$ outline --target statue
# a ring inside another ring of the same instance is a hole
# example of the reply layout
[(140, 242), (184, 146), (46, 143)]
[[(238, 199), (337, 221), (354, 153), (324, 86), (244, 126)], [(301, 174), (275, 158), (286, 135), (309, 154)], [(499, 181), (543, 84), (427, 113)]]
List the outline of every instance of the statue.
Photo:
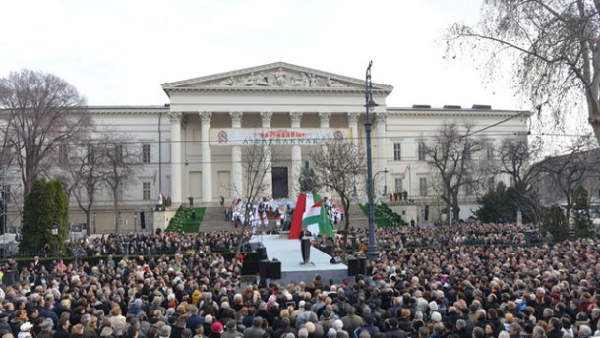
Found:
[(309, 163), (307, 160), (302, 168), (301, 168), (298, 181), (300, 186), (300, 192), (309, 192), (313, 193), (317, 191), (316, 182), (316, 175), (313, 169), (309, 167)]

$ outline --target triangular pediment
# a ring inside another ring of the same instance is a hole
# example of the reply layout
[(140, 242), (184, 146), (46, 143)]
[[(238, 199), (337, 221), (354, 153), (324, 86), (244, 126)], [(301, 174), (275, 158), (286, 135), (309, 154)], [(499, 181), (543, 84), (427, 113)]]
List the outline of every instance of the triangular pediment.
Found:
[[(163, 89), (167, 92), (180, 89), (193, 90), (199, 90), (206, 89), (210, 90), (221, 89), (225, 90), (229, 89), (268, 90), (334, 90), (347, 91), (364, 90), (364, 80), (357, 79), (281, 62), (271, 64), (201, 77), (177, 82), (162, 84)], [(392, 86), (387, 85), (373, 84), (373, 91), (391, 92)]]

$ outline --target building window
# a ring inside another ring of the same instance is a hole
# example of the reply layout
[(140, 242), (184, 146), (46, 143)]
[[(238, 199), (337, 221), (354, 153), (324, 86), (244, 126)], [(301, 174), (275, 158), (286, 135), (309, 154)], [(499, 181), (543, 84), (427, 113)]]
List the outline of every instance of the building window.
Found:
[(95, 149), (94, 145), (90, 144), (88, 144), (87, 149), (87, 156), (88, 164), (94, 163), (95, 159)]
[(492, 175), (491, 177), (488, 177), (487, 184), (488, 190), (491, 191), (495, 190), (496, 187), (495, 183), (495, 179)]
[(62, 144), (59, 146), (59, 150), (58, 159), (60, 165), (64, 165), (67, 164), (68, 160), (68, 148), (66, 144)]
[(143, 182), (143, 200), (150, 200), (151, 198), (151, 183), (149, 182)]
[(426, 159), (426, 147), (424, 143), (425, 142), (419, 142), (418, 145), (418, 160), (421, 161), (425, 161)]
[(492, 142), (488, 142), (486, 145), (487, 153), (487, 159), (490, 160), (494, 158), (494, 144)]
[(394, 188), (395, 192), (400, 193), (403, 191), (403, 179), (401, 178), (395, 178), (394, 181)]
[(427, 196), (427, 179), (425, 178), (419, 178), (419, 190), (420, 196)]
[(393, 151), (394, 161), (400, 161), (401, 159), (401, 143), (393, 143)]
[(150, 144), (143, 144), (142, 155), (143, 164), (144, 163), (150, 163), (151, 161)]
[(2, 189), (1, 192), (0, 196), (1, 200), (7, 203), (10, 202), (11, 190), (11, 186), (9, 185), (4, 185), (0, 188)]
[[(468, 196), (472, 196), (473, 194), (473, 185), (472, 183), (469, 183), (465, 184), (465, 195)], [(466, 179), (469, 180), (471, 179)]]

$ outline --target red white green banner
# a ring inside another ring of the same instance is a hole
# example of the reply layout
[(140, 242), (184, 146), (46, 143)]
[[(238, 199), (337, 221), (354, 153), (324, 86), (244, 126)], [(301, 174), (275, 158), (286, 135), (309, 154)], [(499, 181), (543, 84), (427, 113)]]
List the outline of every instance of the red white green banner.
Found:
[(211, 145), (235, 145), (250, 144), (254, 143), (259, 144), (292, 145), (316, 145), (321, 144), (323, 140), (330, 139), (335, 139), (339, 140), (348, 139), (352, 136), (350, 128), (332, 129), (314, 129), (282, 128), (260, 129), (244, 129), (224, 128), (222, 129), (210, 129), (210, 137)]

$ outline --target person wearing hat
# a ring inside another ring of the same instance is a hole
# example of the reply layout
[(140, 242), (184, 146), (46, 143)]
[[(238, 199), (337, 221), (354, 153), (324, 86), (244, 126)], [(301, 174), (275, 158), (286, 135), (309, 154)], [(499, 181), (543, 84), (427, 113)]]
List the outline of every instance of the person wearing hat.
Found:
[[(226, 331), (221, 334), (221, 338), (244, 338), (243, 334), (237, 331), (237, 328), (236, 321), (232, 319), (231, 319), (226, 322)], [(289, 319), (285, 318), (283, 319), (287, 319), (288, 326), (289, 328)]]
[(211, 328), (209, 336), (211, 338), (220, 338), (224, 330), (223, 331), (223, 326), (219, 321), (215, 321), (211, 324)]
[(40, 331), (40, 332), (37, 336), (37, 338), (52, 338), (53, 336), (53, 323), (51, 319), (47, 318), (39, 325)]
[(20, 331), (18, 335), (18, 338), (30, 338), (32, 337), (31, 332), (33, 325), (29, 322), (25, 322), (19, 327)]

